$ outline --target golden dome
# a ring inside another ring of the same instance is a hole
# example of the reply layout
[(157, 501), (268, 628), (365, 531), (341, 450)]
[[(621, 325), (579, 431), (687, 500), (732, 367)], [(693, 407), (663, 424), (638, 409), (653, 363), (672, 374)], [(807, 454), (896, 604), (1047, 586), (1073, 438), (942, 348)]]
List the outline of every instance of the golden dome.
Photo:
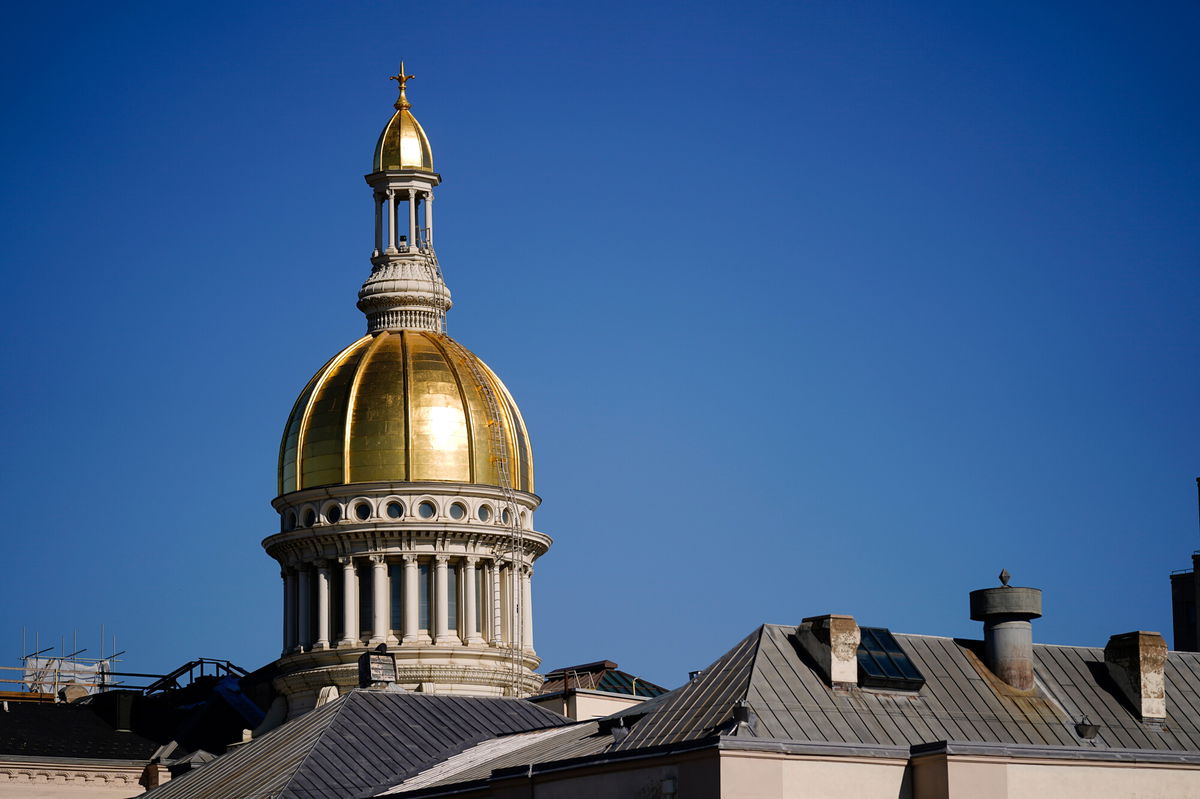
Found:
[[(511, 488), (533, 493), (532, 454), (525, 425), (506, 387), (484, 363), (442, 333), (401, 329), (365, 336), (336, 355), (311, 379), (299, 397), (286, 424), (279, 458), (279, 494), (320, 486), (381, 481), (442, 481), (502, 486), (497, 454), (507, 459)], [(489, 383), (499, 406), (499, 436), (493, 436), (487, 398), (475, 380), (476, 371)]]
[(400, 73), (390, 78), (399, 82), (399, 97), (395, 104), (396, 111), (382, 133), (375, 149), (373, 171), (415, 169), (433, 171), (432, 153), (428, 138), (419, 123), (409, 110), (411, 106), (406, 96), (406, 82), (414, 76), (405, 75), (404, 66), (402, 62)]
[(383, 131), (375, 149), (373, 171), (416, 169), (433, 171), (433, 161), (429, 140), (416, 118), (406, 108), (397, 110)]

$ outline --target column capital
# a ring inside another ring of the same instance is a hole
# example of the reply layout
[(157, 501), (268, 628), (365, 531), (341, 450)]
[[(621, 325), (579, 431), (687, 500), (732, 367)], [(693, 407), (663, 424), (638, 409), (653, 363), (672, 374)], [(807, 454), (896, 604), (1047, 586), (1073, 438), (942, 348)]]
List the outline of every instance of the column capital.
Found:
[(354, 557), (348, 555), (346, 556), (342, 556), (337, 558), (337, 562), (345, 568), (348, 569), (352, 569), (354, 566)]
[(469, 555), (464, 558), (466, 566), (469, 568), (474, 568), (479, 562), (480, 558), (473, 555)]
[(447, 564), (449, 560), (449, 556), (445, 554), (436, 554), (434, 557), (436, 564), (440, 566)]
[(370, 562), (377, 568), (386, 564), (386, 560), (385, 555), (378, 553), (368, 555)]
[(318, 570), (323, 570), (328, 568), (329, 564), (329, 560), (324, 558), (313, 560), (312, 563)]
[(388, 199), (393, 199), (396, 193), (394, 189), (388, 188), (384, 193)]
[(416, 555), (411, 553), (406, 553), (402, 555), (402, 561), (406, 566), (410, 565), (414, 565), (417, 563), (418, 559)]

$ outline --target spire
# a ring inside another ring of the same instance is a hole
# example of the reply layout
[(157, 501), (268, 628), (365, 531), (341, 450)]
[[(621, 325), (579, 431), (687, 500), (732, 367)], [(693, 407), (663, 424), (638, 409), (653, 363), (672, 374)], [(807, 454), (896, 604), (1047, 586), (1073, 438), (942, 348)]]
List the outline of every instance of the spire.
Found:
[(406, 96), (406, 85), (407, 81), (417, 76), (406, 74), (404, 61), (402, 59), (399, 73), (388, 79), (398, 81), (399, 97), (393, 106), (398, 110), (406, 110), (412, 108)]
[(365, 177), (373, 191), (375, 206), (375, 240), (371, 259), (372, 271), (360, 290), (358, 306), (368, 318), (368, 331), (414, 329), (444, 332), (446, 311), (451, 307), (450, 293), (444, 282), (433, 246), (433, 190), (440, 182), (440, 176), (432, 170), (432, 156), (427, 137), (409, 110), (411, 106), (406, 96), (406, 82), (416, 76), (407, 73), (403, 61), (399, 73), (389, 78), (398, 82), (399, 96), (394, 105), (396, 110), (386, 126), (376, 147), (373, 171)]

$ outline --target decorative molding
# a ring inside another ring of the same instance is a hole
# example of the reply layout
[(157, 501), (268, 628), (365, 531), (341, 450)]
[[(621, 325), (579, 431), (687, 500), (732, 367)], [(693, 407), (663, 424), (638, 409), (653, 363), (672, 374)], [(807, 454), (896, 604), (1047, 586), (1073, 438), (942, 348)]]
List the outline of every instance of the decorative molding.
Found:
[(69, 765), (53, 766), (45, 764), (19, 764), (5, 763), (0, 766), (0, 783), (64, 784), (85, 785), (137, 785), (144, 766), (142, 761), (125, 766), (114, 766), (108, 767), (80, 765)]

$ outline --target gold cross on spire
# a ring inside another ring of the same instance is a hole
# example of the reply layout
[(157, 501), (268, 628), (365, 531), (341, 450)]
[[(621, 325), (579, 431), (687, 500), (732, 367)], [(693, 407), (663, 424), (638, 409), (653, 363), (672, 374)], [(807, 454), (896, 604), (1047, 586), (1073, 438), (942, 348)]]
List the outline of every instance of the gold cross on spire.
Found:
[(399, 74), (389, 77), (389, 79), (397, 81), (399, 85), (399, 97), (394, 106), (398, 109), (407, 109), (411, 106), (407, 99), (405, 90), (407, 81), (416, 77), (413, 75), (406, 74), (404, 62), (402, 60)]

